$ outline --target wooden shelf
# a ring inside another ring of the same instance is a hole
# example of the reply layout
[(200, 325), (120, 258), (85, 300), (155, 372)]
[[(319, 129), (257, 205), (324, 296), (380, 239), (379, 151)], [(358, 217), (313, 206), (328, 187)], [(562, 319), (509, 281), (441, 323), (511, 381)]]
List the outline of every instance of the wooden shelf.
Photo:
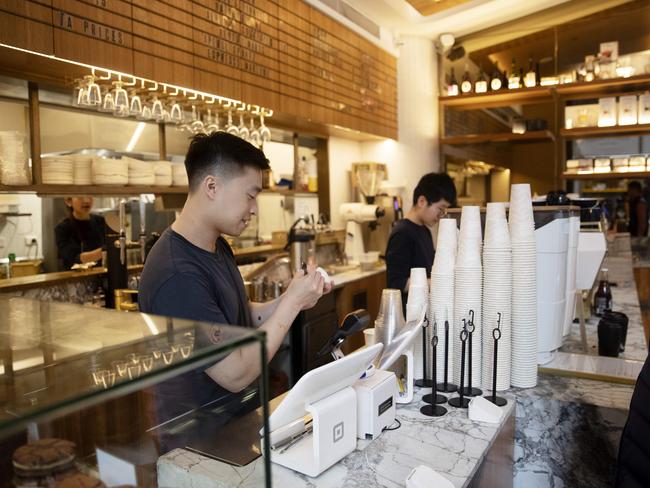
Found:
[(560, 129), (560, 135), (567, 139), (605, 137), (617, 135), (632, 135), (637, 134), (650, 133), (650, 124), (635, 124), (637, 125), (602, 127), (590, 127), (567, 129), (566, 128)]
[(599, 94), (605, 94), (613, 90), (617, 90), (621, 88), (633, 88), (638, 86), (639, 89), (647, 89), (648, 84), (650, 84), (650, 75), (646, 74), (625, 78), (616, 78), (601, 80), (597, 80), (590, 82), (583, 82), (559, 85), (554, 86), (559, 96), (574, 98), (574, 96), (580, 96), (587, 95), (596, 96)]
[(570, 180), (594, 180), (617, 179), (649, 178), (650, 178), (650, 170), (645, 172), (611, 173), (578, 174), (570, 174), (564, 173), (562, 176), (563, 179)]
[(263, 189), (261, 193), (279, 194), (286, 195), (317, 195), (317, 192), (303, 191), (299, 190), (283, 189)]
[(11, 193), (35, 193), (39, 195), (56, 196), (95, 195), (138, 195), (143, 193), (166, 194), (185, 194), (189, 191), (187, 187), (166, 187), (144, 186), (103, 186), (93, 185), (89, 186), (69, 185), (50, 185), (43, 184), (39, 185), (17, 186), (0, 185), (0, 192)]
[(600, 94), (605, 94), (622, 89), (634, 89), (645, 90), (650, 83), (650, 74), (644, 74), (627, 78), (615, 78), (609, 79), (549, 86), (545, 87), (524, 88), (513, 90), (507, 89), (479, 94), (472, 93), (464, 95), (439, 97), (439, 104), (444, 107), (453, 107), (465, 109), (473, 109), (494, 107), (510, 105), (551, 102), (556, 94), (565, 98), (588, 97), (596, 97)]
[(452, 136), (441, 138), (441, 143), (449, 145), (464, 145), (479, 144), (502, 143), (529, 143), (549, 141), (555, 141), (555, 136), (551, 131), (547, 130), (541, 131), (532, 131), (521, 134), (513, 133), (502, 133), (472, 134), (468, 135)]
[(471, 94), (454, 96), (440, 97), (439, 100), (440, 105), (444, 107), (455, 107), (465, 109), (487, 108), (517, 104), (526, 104), (546, 102), (552, 101), (552, 96), (553, 92), (551, 87), (535, 87), (531, 88), (514, 89), (512, 90), (507, 89), (479, 94)]
[(582, 189), (581, 188), (580, 193), (589, 194), (597, 194), (610, 193), (615, 194), (626, 193), (627, 191), (626, 189), (622, 188), (607, 188), (602, 190), (592, 189)]

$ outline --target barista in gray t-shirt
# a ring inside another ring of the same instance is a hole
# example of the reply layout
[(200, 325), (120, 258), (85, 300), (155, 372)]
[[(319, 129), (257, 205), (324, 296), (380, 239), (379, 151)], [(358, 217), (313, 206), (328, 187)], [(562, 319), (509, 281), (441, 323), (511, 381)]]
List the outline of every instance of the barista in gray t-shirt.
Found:
[[(311, 265), (306, 272), (297, 274), (281, 297), (265, 304), (247, 301), (241, 276), (236, 266), (233, 254), (222, 234), (239, 236), (257, 212), (256, 198), (262, 187), (262, 171), (270, 167), (262, 151), (242, 139), (224, 132), (196, 135), (191, 141), (185, 162), (189, 183), (189, 193), (182, 211), (176, 221), (164, 233), (149, 253), (140, 281), (138, 301), (142, 312), (195, 320), (261, 328), (267, 333), (268, 359), (274, 356), (298, 313), (315, 305), (322, 294), (330, 292), (330, 286)], [(216, 383), (218, 391), (237, 393), (243, 390), (259, 376), (261, 370), (259, 349), (256, 345), (235, 351), (197, 376), (186, 386), (206, 392), (193, 391), (195, 406), (211, 396)]]

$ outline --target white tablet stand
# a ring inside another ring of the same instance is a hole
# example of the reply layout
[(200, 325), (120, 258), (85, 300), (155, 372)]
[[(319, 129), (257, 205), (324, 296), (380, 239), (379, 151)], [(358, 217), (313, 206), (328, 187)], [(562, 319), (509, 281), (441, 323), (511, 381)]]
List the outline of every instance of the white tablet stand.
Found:
[[(347, 356), (308, 372), (300, 379), (269, 418), (271, 454), (271, 461), (314, 478), (354, 450), (356, 446), (357, 422), (356, 393), (351, 386), (360, 378), (384, 346), (380, 343), (367, 348), (359, 350)], [(306, 414), (311, 414), (311, 423), (304, 421)]]

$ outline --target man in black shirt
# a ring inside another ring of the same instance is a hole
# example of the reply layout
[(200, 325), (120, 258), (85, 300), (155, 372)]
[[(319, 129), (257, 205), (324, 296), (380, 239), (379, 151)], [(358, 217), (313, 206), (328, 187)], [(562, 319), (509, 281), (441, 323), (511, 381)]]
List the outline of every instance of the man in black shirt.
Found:
[[(231, 249), (222, 234), (237, 236), (244, 230), (257, 210), (256, 198), (262, 187), (262, 171), (269, 168), (268, 161), (261, 151), (242, 139), (224, 132), (207, 135), (197, 135), (191, 141), (185, 162), (189, 183), (189, 193), (182, 211), (177, 219), (160, 237), (148, 255), (140, 281), (138, 303), (142, 312), (200, 321), (261, 328), (266, 332), (268, 359), (272, 358), (299, 312), (314, 306), (323, 293), (329, 292), (330, 285), (324, 283), (322, 276), (312, 266), (294, 277), (284, 294), (273, 301), (261, 304), (249, 302)], [(261, 370), (259, 347), (250, 346), (238, 349), (207, 369), (190, 373), (177, 381), (170, 381), (156, 389), (158, 421), (164, 421), (212, 401), (220, 399), (236, 407), (241, 392), (259, 377)], [(211, 332), (198, 329), (195, 347), (199, 348), (202, 342), (211, 340)]]
[(445, 173), (428, 173), (421, 178), (413, 193), (413, 206), (407, 213), (404, 219), (395, 223), (389, 238), (385, 255), (387, 270), (387, 287), (402, 290), (403, 305), (405, 308), (411, 268), (421, 267), (425, 268), (429, 278), (434, 258), (434, 246), (430, 228), (446, 213), (447, 208), (455, 204), (456, 198), (456, 190), (452, 179)]

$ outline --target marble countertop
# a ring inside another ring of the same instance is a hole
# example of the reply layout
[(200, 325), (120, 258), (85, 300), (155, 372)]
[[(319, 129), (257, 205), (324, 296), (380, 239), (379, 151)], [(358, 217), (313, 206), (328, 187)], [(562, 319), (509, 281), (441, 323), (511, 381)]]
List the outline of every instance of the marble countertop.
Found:
[(367, 271), (361, 270), (359, 267), (351, 270), (335, 274), (330, 276), (335, 288), (343, 287), (346, 284), (378, 274), (386, 272), (386, 266), (383, 262), (376, 266), (373, 270)]
[[(402, 426), (396, 430), (384, 432), (379, 438), (372, 441), (359, 440), (355, 451), (316, 478), (310, 478), (278, 465), (272, 464), (273, 486), (308, 487), (381, 487), (392, 488), (403, 487), (406, 478), (414, 467), (423, 464), (435, 469), (459, 488), (468, 486), (489, 449), (510, 416), (514, 414), (514, 398), (507, 394), (508, 404), (504, 407), (505, 415), (501, 424), (489, 424), (468, 420), (467, 411), (447, 406), (449, 413), (441, 418), (427, 418), (419, 412), (422, 394), (431, 390), (416, 389), (415, 400), (409, 405), (398, 405), (397, 416)], [(262, 457), (246, 466), (238, 468), (182, 449), (176, 449), (161, 457), (158, 462), (158, 481), (160, 486), (224, 487), (237, 486), (242, 488), (263, 486), (264, 477)]]

